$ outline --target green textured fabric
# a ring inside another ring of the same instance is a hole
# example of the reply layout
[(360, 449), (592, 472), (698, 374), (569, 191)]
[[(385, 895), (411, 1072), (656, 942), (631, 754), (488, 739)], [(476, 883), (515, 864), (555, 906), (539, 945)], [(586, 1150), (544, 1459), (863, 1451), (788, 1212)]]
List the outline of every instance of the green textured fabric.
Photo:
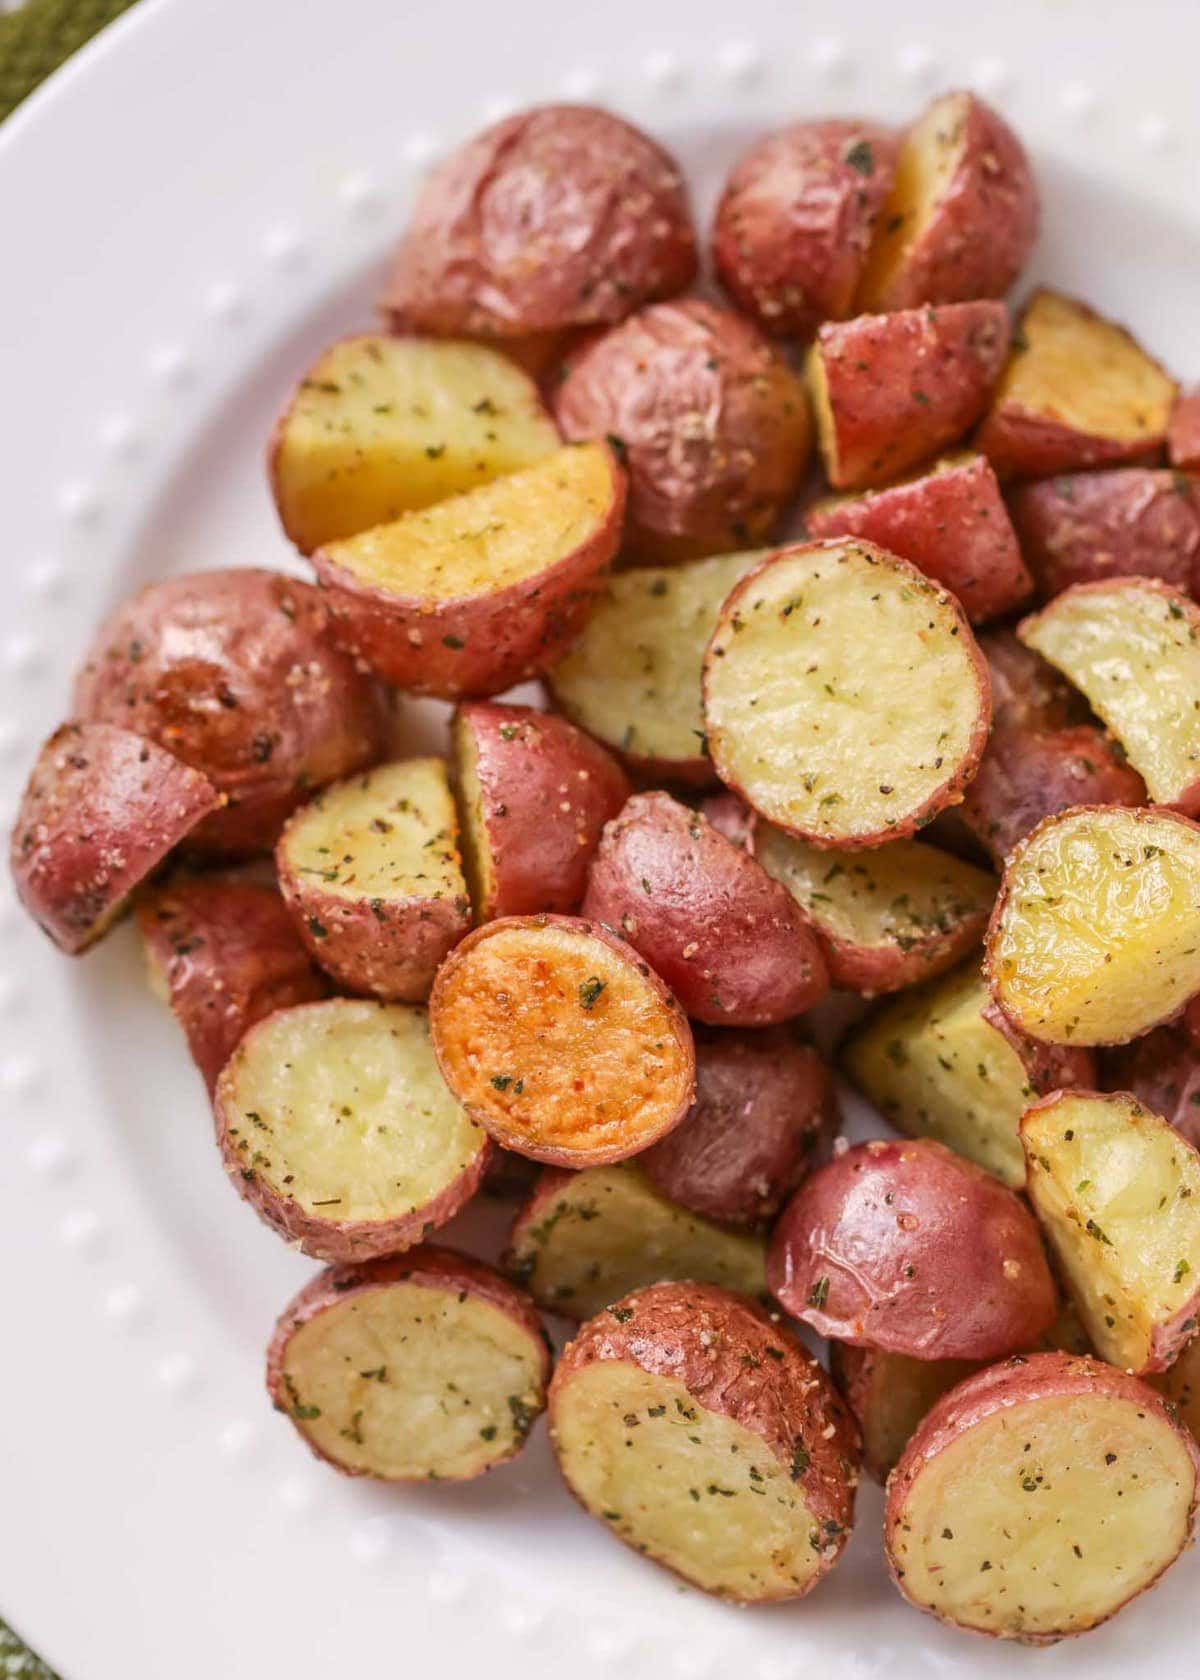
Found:
[(129, 8), (134, 0), (28, 0), (13, 13), (0, 16), (0, 121), (45, 78), (117, 15)]

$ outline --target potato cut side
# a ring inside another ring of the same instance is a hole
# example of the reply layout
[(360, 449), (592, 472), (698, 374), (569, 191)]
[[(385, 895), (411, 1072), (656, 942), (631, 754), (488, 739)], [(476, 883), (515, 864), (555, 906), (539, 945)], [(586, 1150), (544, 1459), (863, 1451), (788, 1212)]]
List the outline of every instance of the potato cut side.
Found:
[(1065, 1091), (1050, 1096), (1027, 1112), (1021, 1126), (1033, 1205), (1055, 1251), (1083, 1324), (1098, 1352), (1111, 1363), (1138, 1373), (1163, 1369), (1200, 1325), (1200, 1156), (1172, 1126), (1128, 1095)]
[(957, 798), (983, 752), (990, 715), (990, 692), (985, 665), (958, 604), (905, 562), (867, 543), (808, 544), (779, 552), (737, 586), (727, 600), (705, 658), (704, 707), (709, 748), (720, 777), (768, 819), (790, 832), (831, 847), (873, 845), (908, 835)]
[(1117, 739), (1144, 780), (1153, 802), (1194, 813), (1200, 806), (1200, 608), (1184, 593), (1156, 580), (1132, 576), (1110, 582), (1076, 585), (1056, 597), (1045, 609), (1025, 619), (1019, 628), (1020, 639), (1068, 677)]
[(1200, 826), (1168, 811), (1082, 806), (1047, 819), (1011, 853), (987, 939), (986, 972), (994, 998), (1012, 1022), (1031, 1037), (1045, 1042), (1093, 1045), (1126, 1043), (1175, 1014), (1200, 988)]
[(1196, 1460), (1185, 1435), (1148, 1387), (1092, 1361), (1044, 1353), (993, 1367), (951, 1390), (928, 1415), (890, 1479), (885, 1533), (889, 1561), (900, 1589), (912, 1603), (955, 1625), (1034, 1644), (1092, 1629), (1153, 1583), (1189, 1541), (1196, 1490)]
[(270, 464), (279, 513), (287, 535), (305, 553), (522, 469), (558, 448), (560, 439), (532, 381), (502, 354), (476, 343), (364, 334), (332, 345), (306, 373), (277, 427)]
[(279, 1010), (248, 1033), (219, 1078), (216, 1095), (219, 1143), (228, 1173), (238, 1190), (277, 1231), (320, 1259), (348, 1260), (398, 1252), (453, 1215), (476, 1189), (489, 1157), (487, 1138), (448, 1092), (433, 1056), (426, 1013), (415, 1007), (340, 999)]
[(715, 627), (721, 603), (741, 577), (763, 558), (764, 551), (719, 556), (674, 567), (629, 570), (611, 577), (589, 621), (569, 653), (547, 675), (555, 700), (572, 721), (621, 753), (631, 762), (698, 779), (712, 777), (705, 750), (700, 688), (704, 652)]
[(759, 1297), (765, 1293), (765, 1243), (760, 1237), (731, 1231), (666, 1199), (634, 1165), (595, 1167), (573, 1174), (547, 1172), (514, 1224), (507, 1260), (510, 1272), (527, 1286), (544, 1309), (581, 1319), (589, 1317), (630, 1291), (660, 1281), (695, 1279)]
[(861, 312), (874, 312), (896, 306), (887, 301), (893, 281), (939, 207), (963, 156), (967, 95), (951, 93), (935, 102), (909, 131), (897, 157), (891, 190), (882, 210), (855, 303)]
[(504, 1147), (552, 1165), (584, 1166), (622, 1159), (649, 1145), (681, 1119), (694, 1095), (694, 1051), (688, 1022), (664, 984), (612, 932), (574, 917), (538, 917), (500, 919), (474, 931), (450, 956), (440, 970), (430, 1002), (434, 1046), (447, 1083), (470, 1112)]
[(612, 456), (604, 445), (571, 445), (499, 480), (323, 546), (322, 558), (361, 585), (399, 597), (440, 603), (480, 594), (491, 595), (524, 582), (594, 541), (611, 519), (613, 502)]
[(753, 851), (764, 868), (790, 890), (824, 941), (832, 984), (870, 994), (894, 990), (944, 970), (981, 940), (996, 891), (994, 876), (934, 847), (916, 841), (898, 840), (867, 853), (841, 855), (787, 834), (769, 823), (756, 825)]
[(1177, 1409), (1182, 1420), (1196, 1439), (1200, 1443), (1200, 1335), (1194, 1336), (1167, 1371), (1154, 1379), (1155, 1384)]

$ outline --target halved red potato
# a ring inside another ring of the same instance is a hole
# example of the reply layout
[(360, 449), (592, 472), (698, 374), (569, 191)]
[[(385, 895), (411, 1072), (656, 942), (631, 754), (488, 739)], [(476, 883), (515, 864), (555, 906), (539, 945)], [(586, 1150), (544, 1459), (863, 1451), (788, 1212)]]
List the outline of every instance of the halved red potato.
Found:
[(918, 1359), (873, 1347), (830, 1343), (830, 1371), (859, 1427), (863, 1445), (864, 1469), (877, 1481), (884, 1484), (918, 1425), (936, 1401), (955, 1385), (979, 1369), (978, 1360)]
[(280, 887), (306, 946), (321, 967), (347, 988), (387, 999), (419, 1003), (427, 998), (439, 963), (471, 926), (471, 908), (458, 845), (458, 820), (446, 762), (439, 758), (416, 758), (379, 766), (324, 789), (292, 816), (278, 840), (276, 862)]
[(660, 791), (635, 795), (604, 831), (589, 871), (583, 914), (618, 931), (667, 983), (689, 1016), (710, 1025), (761, 1026), (788, 1020), (812, 1007), (828, 990), (828, 974), (813, 928), (792, 896), (749, 855), (711, 826), (705, 817)]
[(1129, 577), (1071, 587), (1019, 625), (1019, 638), (1067, 676), (1120, 743), (1133, 766), (1144, 779), (1152, 801), (1193, 815), (1200, 812), (1200, 609), (1187, 595), (1153, 578)]
[(768, 1286), (784, 1308), (825, 1336), (925, 1359), (989, 1359), (1028, 1345), (1051, 1326), (1057, 1314), (1057, 1294), (1035, 1222), (1018, 1196), (986, 1171), (931, 1140), (874, 1141), (851, 1148), (814, 1172), (794, 1195), (775, 1227), (767, 1263)]
[(554, 397), (555, 416), (566, 438), (608, 440), (629, 472), (629, 502), (625, 538), (627, 548), (640, 559), (663, 564), (748, 547), (768, 537), (799, 486), (811, 453), (811, 421), (804, 386), (778, 351), (743, 317), (697, 297), (646, 308), (573, 355)]
[(1200, 1335), (1193, 1338), (1168, 1370), (1159, 1377), (1152, 1379), (1155, 1387), (1159, 1388), (1193, 1436), (1200, 1442)]
[(890, 193), (879, 215), (876, 234), (858, 291), (857, 306), (862, 311), (884, 311), (1005, 295), (1023, 268), (1036, 238), (1040, 217), (1039, 195), (1029, 159), (1016, 135), (995, 109), (972, 92), (958, 91), (940, 95), (908, 130), (897, 159)]
[(1101, 472), (1075, 473), (1017, 487), (1010, 497), (1010, 507), (1025, 557), (1042, 597), (1053, 597), (1073, 584), (1096, 582), (1126, 575), (1152, 576), (1187, 592), (1200, 580), (1200, 499), (1190, 479), (1177, 471), (1127, 466)]
[(464, 865), (478, 921), (541, 911), (572, 913), (583, 898), (589, 865), (605, 823), (618, 813), (633, 789), (619, 764), (603, 747), (563, 718), (527, 707), (478, 702), (463, 705), (457, 711), (452, 729), (455, 778), (463, 815), (462, 845)]
[(696, 275), (697, 255), (686, 187), (677, 163), (654, 139), (613, 112), (587, 105), (554, 104), (530, 107), (485, 128), (443, 159), (426, 178), (393, 263), (381, 305), (394, 328), (507, 340), (619, 320), (644, 302), (684, 290)]
[(734, 588), (723, 607), (704, 662), (703, 701), (709, 750), (721, 779), (771, 822), (820, 846), (854, 848), (907, 837), (945, 807), (959, 801), (982, 756), (991, 716), (988, 672), (959, 604), (907, 563), (869, 543), (843, 541), (802, 545), (778, 551)]
[(140, 895), (136, 916), (152, 987), (162, 993), (184, 1030), (192, 1057), (211, 1093), (216, 1079), (248, 1028), (277, 1009), (325, 998), (329, 983), (313, 964), (279, 892), (270, 886), (233, 876), (209, 875), (179, 878)]
[(531, 379), (499, 352), (478, 344), (364, 333), (335, 342), (306, 371), (275, 426), (268, 452), (268, 472), (283, 530), (303, 554), (524, 468), (560, 447), (558, 433)]
[(852, 1527), (859, 1458), (857, 1431), (831, 1381), (790, 1330), (735, 1294), (705, 1284), (666, 1282), (632, 1293), (585, 1324), (558, 1362), (548, 1397), (551, 1442), (566, 1482), (585, 1509), (602, 1519), (617, 1538), (706, 1591), (744, 1603), (796, 1598), (809, 1591), (838, 1559)]
[(1050, 1351), (1006, 1360), (962, 1381), (935, 1405), (913, 1436), (889, 1481), (884, 1540), (892, 1576), (908, 1601), (955, 1626), (1038, 1645), (1094, 1628), (1155, 1582), (1191, 1540), (1200, 1464), (1200, 1451), (1167, 1403), (1145, 1383), (1095, 1360)]
[(960, 812), (961, 818), (1000, 869), (1016, 844), (1045, 818), (1079, 805), (1137, 806), (1148, 802), (1145, 784), (1110, 737), (1091, 724), (1039, 732), (1001, 723), (995, 726), (978, 771), (966, 793)]
[(384, 752), (386, 717), (374, 685), (332, 636), (329, 608), (313, 586), (261, 569), (233, 568), (182, 576), (153, 583), (117, 607), (97, 632), (75, 684), (74, 705), (81, 719), (118, 725), (147, 737), (208, 778), (225, 800), (189, 838), (189, 850), (218, 855), (239, 855), (270, 849), (285, 818), (313, 789), (376, 761)]
[(534, 674), (560, 657), (584, 622), (620, 541), (625, 492), (623, 476), (607, 444), (568, 447), (490, 484), (320, 548), (312, 558), (341, 639), (373, 672), (403, 689), (450, 698), (496, 693)]
[(1041, 1042), (1095, 1045), (1127, 1043), (1174, 1016), (1200, 989), (1200, 826), (1172, 811), (1082, 806), (1047, 819), (1017, 846), (1009, 859), (985, 944), (985, 973), (995, 1000), (1017, 1028)]
[(896, 840), (867, 852), (838, 853), (785, 833), (763, 820), (754, 824), (754, 854), (761, 866), (790, 891), (818, 934), (833, 986), (871, 995), (899, 990), (945, 971), (982, 940), (997, 887), (992, 875), (937, 848), (914, 840)]
[(723, 602), (735, 583), (766, 556), (763, 550), (707, 558), (669, 568), (633, 568), (611, 575), (590, 617), (564, 658), (544, 675), (556, 704), (573, 722), (617, 751), (632, 772), (645, 777), (702, 786), (717, 779), (707, 752), (701, 707), (701, 671), (705, 652)]
[(287, 1415), (314, 1454), (343, 1472), (388, 1481), (458, 1481), (478, 1475), (519, 1453), (545, 1402), (551, 1362), (543, 1328), (528, 1296), (492, 1268), (469, 1256), (423, 1244), (401, 1256), (323, 1270), (299, 1292), (277, 1322), (267, 1354), (267, 1389), (277, 1410)]
[(1085, 1328), (1098, 1352), (1114, 1365), (1140, 1373), (1165, 1369), (1200, 1325), (1200, 1154), (1167, 1122), (1127, 1094), (1060, 1089), (1028, 1109), (1021, 1122), (1021, 1139), (1027, 1159), (1030, 1197)]
[(1103, 1053), (1099, 1087), (1107, 1091), (1132, 1094), (1146, 1109), (1165, 1118), (1192, 1146), (1200, 1148), (1200, 1053), (1179, 1022), (1158, 1028), (1130, 1044)]
[(1081, 696), (1051, 665), (1019, 641), (1012, 629), (985, 630), (978, 638), (980, 649), (987, 661), (992, 691), (994, 725), (996, 729), (1013, 727), (1024, 730), (1051, 731), (1087, 722), (1090, 714)]
[(840, 1126), (840, 1108), (831, 1070), (818, 1051), (782, 1029), (753, 1032), (719, 1031), (696, 1039), (696, 1098), (687, 1116), (671, 1133), (638, 1156), (638, 1167), (662, 1193), (689, 1210), (729, 1225), (756, 1227), (770, 1222), (827, 1148)]
[(818, 442), (828, 481), (836, 489), (855, 490), (886, 483), (958, 442), (983, 414), (1008, 352), (1010, 325), (1005, 304), (982, 300), (878, 315), (860, 315), (848, 322), (823, 324), (806, 359), (806, 371), (816, 419)]
[(103, 936), (126, 908), (131, 892), (223, 802), (209, 779), (148, 739), (107, 723), (68, 723), (61, 725), (42, 747), (25, 786), (10, 837), (10, 868), (20, 901), (45, 933), (65, 952), (78, 955)]
[(217, 1081), (214, 1103), (220, 1154), (233, 1185), (266, 1223), (307, 1255), (335, 1262), (355, 1262), (401, 1252), (450, 1219), (477, 1190), (491, 1155), (487, 1135), (462, 1109), (445, 1086), (432, 1051), (426, 1011), (411, 1006), (364, 1000), (333, 999), (278, 1010), (247, 1031)]
[(1034, 583), (1024, 562), (992, 468), (982, 455), (949, 457), (917, 477), (861, 495), (826, 498), (804, 511), (808, 534), (816, 539), (854, 537), (866, 539), (913, 563), (925, 575), (955, 593), (972, 624), (1015, 610), (1030, 596)]
[(882, 205), (890, 189), (899, 141), (893, 130), (851, 119), (820, 119), (794, 123), (759, 140), (738, 160), (726, 181), (716, 210), (712, 235), (712, 254), (717, 276), (739, 307), (770, 335), (806, 339), (822, 321), (849, 316)]
[(990, 995), (974, 961), (939, 979), (896, 998), (853, 1032), (840, 1051), (841, 1065), (852, 1082), (894, 1127), (910, 1136), (931, 1138), (987, 1170), (1013, 1189), (1024, 1189), (1027, 1169), (1017, 1130), (1023, 1111), (1037, 1095), (1063, 1085), (1085, 1085), (1095, 1081), (1095, 1064), (1089, 1050), (1035, 1045), (1010, 1029), (1004, 1017), (992, 1014)]
[(721, 1285), (755, 1297), (765, 1295), (765, 1241), (763, 1236), (727, 1229), (667, 1198), (641, 1171), (640, 1161), (568, 1171), (546, 1167), (515, 1218), (505, 1256), (507, 1270), (529, 1288), (535, 1301), (549, 1312), (584, 1320), (635, 1288), (667, 1280), (686, 1279)]
[(1173, 467), (1187, 471), (1200, 471), (1200, 387), (1194, 387), (1179, 394), (1173, 407), (1167, 433), (1168, 457)]
[(1009, 358), (975, 442), (1002, 478), (1031, 478), (1147, 459), (1163, 447), (1177, 386), (1127, 331), (1072, 298), (1043, 288), (1034, 293), (1021, 316)]
[(554, 1166), (579, 1167), (619, 1161), (649, 1146), (682, 1119), (694, 1097), (694, 1048), (684, 1013), (659, 977), (612, 931), (581, 919), (547, 915), (494, 921), (475, 930), (452, 952), (438, 973), (431, 999), (432, 1040), (447, 1084), (474, 1119), (505, 1148)]

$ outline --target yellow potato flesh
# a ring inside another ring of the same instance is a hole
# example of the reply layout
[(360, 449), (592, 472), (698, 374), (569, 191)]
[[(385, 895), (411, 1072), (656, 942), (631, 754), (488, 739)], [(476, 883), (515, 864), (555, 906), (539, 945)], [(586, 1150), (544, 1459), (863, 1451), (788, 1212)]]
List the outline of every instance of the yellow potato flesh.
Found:
[(879, 217), (877, 231), (859, 288), (855, 306), (860, 313), (871, 313), (886, 308), (886, 293), (906, 257), (928, 225), (950, 184), (962, 156), (963, 138), (968, 99), (964, 94), (951, 94), (936, 100), (909, 132), (898, 156), (891, 190)]
[(478, 777), (478, 752), (474, 731), (460, 715), (454, 720), (453, 729), (457, 784), (463, 819), (460, 837), (463, 869), (477, 920), (486, 920), (484, 910), (495, 889), (495, 877), (487, 835), (487, 823), (482, 791)]

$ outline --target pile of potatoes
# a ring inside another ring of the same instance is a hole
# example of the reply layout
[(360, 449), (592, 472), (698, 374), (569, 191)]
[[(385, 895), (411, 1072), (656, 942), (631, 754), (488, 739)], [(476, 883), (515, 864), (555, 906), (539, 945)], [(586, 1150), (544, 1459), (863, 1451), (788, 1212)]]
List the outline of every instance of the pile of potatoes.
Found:
[[(325, 1265), (279, 1317), (268, 1353), (269, 1394), (316, 1454), (344, 1472), (396, 1481), (471, 1478), (517, 1453), (543, 1410), (566, 1485), (619, 1539), (703, 1589), (747, 1604), (803, 1596), (837, 1563), (852, 1528), (860, 1472), (887, 1481), (884, 1550), (901, 1594), (952, 1625), (1036, 1643), (1088, 1630), (1153, 1583), (1190, 1541), (1200, 1458), (1200, 410), (1124, 328), (1056, 290), (1035, 289), (1013, 321), (1005, 298), (1031, 253), (1041, 214), (1029, 158), (1003, 118), (971, 92), (947, 93), (902, 131), (849, 119), (794, 122), (735, 161), (717, 207), (706, 281), (684, 179), (667, 151), (611, 112), (575, 105), (522, 111), (473, 138), (430, 173), (394, 258), (378, 328), (329, 345), (288, 396), (267, 451), (278, 519), (312, 581), (245, 567), (158, 581), (111, 612), (80, 667), (70, 714), (34, 765), (12, 836), (11, 865), (25, 907), (63, 951), (82, 953), (132, 908), (153, 984), (173, 1009), (213, 1103), (216, 1143), (233, 1188), (284, 1240)], [(488, 1261), (430, 1241), (478, 1193), (516, 1198), (506, 1252)], [(821, 1005), (849, 995), (835, 1060), (893, 1133), (848, 1146)], [(408, 694), (453, 703), (446, 756), (400, 757)], [(542, 1312), (577, 1326), (556, 1362)], [(797, 1326), (829, 1341), (827, 1366), (813, 1357)], [(502, 698), (533, 678), (543, 705)]]

